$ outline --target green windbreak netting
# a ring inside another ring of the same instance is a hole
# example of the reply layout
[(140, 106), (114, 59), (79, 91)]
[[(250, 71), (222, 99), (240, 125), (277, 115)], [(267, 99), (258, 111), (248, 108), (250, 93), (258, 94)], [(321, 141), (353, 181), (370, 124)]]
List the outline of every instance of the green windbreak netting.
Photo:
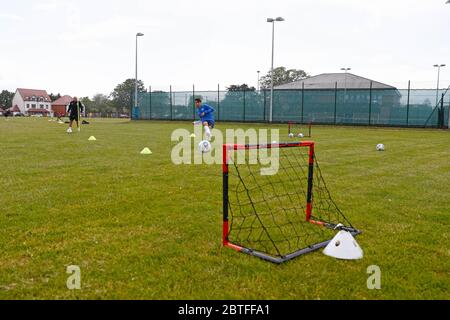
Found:
[[(199, 119), (194, 106), (194, 98), (200, 98), (216, 110), (215, 117), (217, 121), (256, 122), (269, 122), (271, 109), (272, 110), (272, 122), (285, 122), (292, 121), (306, 123), (348, 125), (411, 126), (424, 127), (448, 127), (449, 121), (450, 95), (449, 90), (415, 89), (338, 89), (302, 90), (273, 90), (273, 104), (271, 108), (271, 90), (253, 91), (208, 91), (164, 92), (140, 93), (138, 97), (139, 114), (133, 118), (141, 119), (188, 120)], [(442, 95), (444, 95), (444, 103), (442, 108)]]

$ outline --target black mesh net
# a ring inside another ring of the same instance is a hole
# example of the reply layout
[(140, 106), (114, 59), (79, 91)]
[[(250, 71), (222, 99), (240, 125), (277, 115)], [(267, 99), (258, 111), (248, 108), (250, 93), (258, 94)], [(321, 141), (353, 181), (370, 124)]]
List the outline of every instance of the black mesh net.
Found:
[(296, 138), (311, 137), (312, 133), (312, 125), (313, 124), (309, 123), (304, 124), (293, 121), (289, 121), (288, 124), (288, 133), (290, 138)]
[[(231, 157), (229, 165), (228, 201), (230, 225), (228, 239), (231, 243), (276, 257), (284, 257), (299, 250), (311, 247), (316, 244), (332, 239), (336, 232), (332, 228), (339, 224), (353, 228), (349, 222), (333, 201), (326, 186), (317, 161), (314, 161), (314, 172), (312, 182), (312, 209), (311, 221), (307, 221), (308, 186), (309, 176), (309, 147), (297, 146), (266, 149), (269, 155), (275, 157), (278, 152), (278, 170), (272, 170), (269, 175), (261, 174), (269, 167), (266, 157), (261, 157), (261, 153), (256, 150), (244, 150), (229, 151)], [(312, 219), (325, 225), (323, 226), (312, 224)]]

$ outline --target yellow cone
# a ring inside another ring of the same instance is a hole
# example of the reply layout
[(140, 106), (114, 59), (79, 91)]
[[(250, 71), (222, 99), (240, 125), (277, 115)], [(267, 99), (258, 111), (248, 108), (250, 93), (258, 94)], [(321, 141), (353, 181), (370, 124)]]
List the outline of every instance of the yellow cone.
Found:
[(192, 138), (196, 138), (196, 135), (194, 133), (189, 136)]
[(148, 148), (144, 148), (141, 152), (142, 155), (151, 155), (152, 153), (152, 151)]
[(87, 140), (90, 141), (96, 141), (97, 139), (93, 136), (92, 136)]

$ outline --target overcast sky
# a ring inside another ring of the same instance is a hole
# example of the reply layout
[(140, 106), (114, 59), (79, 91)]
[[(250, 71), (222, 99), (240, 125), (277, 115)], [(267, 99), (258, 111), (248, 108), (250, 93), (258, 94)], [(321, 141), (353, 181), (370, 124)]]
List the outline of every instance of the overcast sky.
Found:
[(166, 0), (162, 1), (136, 0), (23, 0), (5, 1), (1, 4), (0, 19), (0, 90), (14, 91), (18, 87), (47, 90), (48, 92), (91, 97), (97, 93), (109, 94), (117, 84), (135, 76), (135, 34), (140, 31), (146, 35), (139, 39), (139, 78), (154, 89), (167, 90), (171, 84), (174, 91), (191, 90), (194, 83), (197, 90), (215, 90), (218, 83), (224, 88), (232, 84), (246, 84), (257, 87), (257, 70), (264, 76), (270, 69), (272, 27), (266, 18), (281, 16), (287, 21), (275, 23), (275, 66), (306, 70), (311, 76), (322, 73), (341, 72), (340, 67), (351, 67), (352, 73), (402, 88), (407, 88), (407, 81), (411, 79), (413, 88), (436, 88), (437, 70), (433, 65), (445, 63), (449, 65), (441, 69), (441, 87), (450, 85), (450, 4), (445, 4), (446, 0), (224, 0)]

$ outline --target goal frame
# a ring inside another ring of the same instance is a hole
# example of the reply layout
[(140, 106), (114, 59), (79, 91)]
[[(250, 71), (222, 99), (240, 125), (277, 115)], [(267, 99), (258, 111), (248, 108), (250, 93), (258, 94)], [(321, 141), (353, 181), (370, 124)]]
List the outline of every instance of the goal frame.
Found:
[(245, 254), (251, 255), (276, 264), (280, 264), (288, 261), (308, 253), (318, 250), (327, 246), (333, 239), (310, 245), (282, 257), (275, 257), (269, 254), (262, 252), (234, 243), (229, 240), (230, 229), (229, 212), (229, 172), (230, 152), (234, 152), (240, 150), (245, 150), (281, 148), (304, 147), (309, 148), (308, 167), (308, 181), (305, 218), (307, 222), (320, 227), (336, 230), (344, 230), (350, 232), (354, 237), (362, 232), (354, 228), (341, 225), (337, 225), (329, 222), (312, 219), (313, 205), (313, 187), (314, 177), (315, 155), (315, 142), (311, 141), (303, 141), (299, 142), (289, 142), (273, 144), (244, 145), (242, 144), (223, 144), (223, 162), (222, 166), (223, 176), (223, 217), (222, 240), (223, 246)]
[(308, 130), (307, 135), (306, 132), (304, 137), (312, 138), (312, 122), (304, 123), (293, 121), (289, 121), (287, 122), (288, 126), (288, 134), (292, 134), (291, 133), (295, 134), (296, 133), (292, 132), (292, 128), (297, 125), (300, 126), (307, 126)]

